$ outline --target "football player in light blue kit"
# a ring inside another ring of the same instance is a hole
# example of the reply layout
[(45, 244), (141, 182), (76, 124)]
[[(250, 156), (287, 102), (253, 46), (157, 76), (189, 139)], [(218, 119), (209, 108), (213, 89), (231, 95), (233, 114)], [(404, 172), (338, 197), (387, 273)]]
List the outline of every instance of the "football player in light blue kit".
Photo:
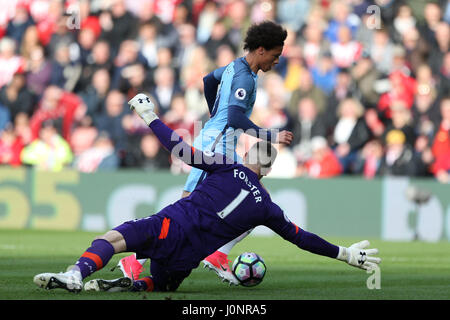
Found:
[[(218, 152), (235, 161), (243, 162), (236, 152), (237, 142), (241, 133), (246, 133), (259, 138), (276, 143), (290, 144), (293, 138), (292, 132), (263, 129), (255, 125), (249, 118), (252, 112), (256, 97), (258, 70), (266, 72), (279, 62), (279, 58), (282, 52), (287, 33), (281, 26), (269, 21), (266, 21), (249, 27), (244, 44), (244, 49), (249, 51), (246, 55), (238, 58), (226, 66), (215, 70), (204, 77), (204, 91), (210, 114), (210, 118), (206, 123), (193, 143), (194, 148), (207, 152)], [(235, 245), (251, 232), (250, 230), (219, 249), (204, 260), (205, 266), (213, 270), (224, 280), (236, 285), (237, 283), (229, 268), (228, 254)], [(126, 276), (138, 276), (142, 270), (142, 266), (146, 259), (138, 260), (132, 255), (119, 261), (119, 266)], [(184, 188), (182, 197), (186, 197), (205, 179), (207, 172), (197, 168), (192, 168)]]

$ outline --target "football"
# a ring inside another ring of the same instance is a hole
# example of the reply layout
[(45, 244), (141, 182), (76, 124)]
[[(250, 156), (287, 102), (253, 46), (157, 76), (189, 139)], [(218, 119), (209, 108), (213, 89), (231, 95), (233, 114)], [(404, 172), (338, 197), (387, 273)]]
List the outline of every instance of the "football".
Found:
[(234, 261), (232, 267), (232, 271), (234, 275), (243, 286), (250, 287), (255, 286), (261, 283), (266, 273), (266, 266), (263, 259), (255, 253), (249, 252), (245, 252), (238, 256)]

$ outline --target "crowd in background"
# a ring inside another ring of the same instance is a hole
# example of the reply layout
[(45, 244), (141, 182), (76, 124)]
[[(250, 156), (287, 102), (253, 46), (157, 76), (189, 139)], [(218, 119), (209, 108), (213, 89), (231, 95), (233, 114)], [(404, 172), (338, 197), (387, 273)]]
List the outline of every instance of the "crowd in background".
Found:
[[(277, 145), (279, 153), (270, 176), (326, 178), (347, 174), (371, 178), (384, 175), (435, 177), (439, 182), (450, 182), (450, 1), (336, 0), (193, 0), (189, 1), (173, 0), (9, 0), (1, 1), (0, 26), (0, 164), (11, 166), (29, 166), (56, 171), (69, 166), (83, 172), (137, 168), (148, 170), (170, 169), (174, 173), (188, 172), (191, 168), (171, 158), (148, 128), (127, 106), (127, 101), (139, 92), (147, 93), (155, 103), (159, 117), (190, 142), (209, 117), (208, 108), (203, 95), (203, 76), (245, 54), (242, 48), (246, 30), (252, 24), (269, 19), (281, 24), (289, 31), (280, 63), (269, 73), (259, 73), (257, 97), (251, 118), (260, 127), (293, 131), (295, 138), (290, 146)], [(254, 138), (242, 134), (237, 151), (242, 154)]]

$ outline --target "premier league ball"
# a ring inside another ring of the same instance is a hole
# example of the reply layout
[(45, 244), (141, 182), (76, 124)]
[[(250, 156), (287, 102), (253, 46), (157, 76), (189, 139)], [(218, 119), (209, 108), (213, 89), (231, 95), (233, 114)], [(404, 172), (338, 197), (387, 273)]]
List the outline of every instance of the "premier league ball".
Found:
[(266, 266), (263, 259), (255, 253), (249, 252), (245, 252), (236, 258), (232, 266), (232, 271), (236, 278), (237, 278), (241, 285), (248, 287), (255, 286), (262, 282), (266, 272)]

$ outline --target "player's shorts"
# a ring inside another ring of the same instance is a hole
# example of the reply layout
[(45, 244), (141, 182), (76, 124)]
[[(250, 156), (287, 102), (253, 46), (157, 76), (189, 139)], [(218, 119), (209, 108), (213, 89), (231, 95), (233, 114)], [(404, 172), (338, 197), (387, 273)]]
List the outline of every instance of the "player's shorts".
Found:
[(186, 237), (183, 229), (174, 221), (166, 217), (162, 214), (157, 214), (145, 218), (128, 221), (113, 229), (122, 234), (125, 240), (128, 252), (135, 252), (138, 259), (151, 258), (150, 272), (154, 283), (154, 291), (175, 291), (186, 277), (190, 274), (192, 270), (198, 266), (202, 258), (194, 249)]
[[(236, 141), (230, 141), (226, 142), (220, 133), (215, 136), (209, 136), (201, 132), (197, 138), (195, 139), (193, 144), (194, 148), (199, 150), (206, 151), (221, 153), (228, 156), (229, 158), (233, 158), (237, 163), (242, 163), (242, 159), (236, 152)], [(188, 192), (192, 192), (200, 182), (204, 180), (206, 176), (206, 172), (202, 170), (192, 167), (192, 168), (189, 174), (183, 190)]]

